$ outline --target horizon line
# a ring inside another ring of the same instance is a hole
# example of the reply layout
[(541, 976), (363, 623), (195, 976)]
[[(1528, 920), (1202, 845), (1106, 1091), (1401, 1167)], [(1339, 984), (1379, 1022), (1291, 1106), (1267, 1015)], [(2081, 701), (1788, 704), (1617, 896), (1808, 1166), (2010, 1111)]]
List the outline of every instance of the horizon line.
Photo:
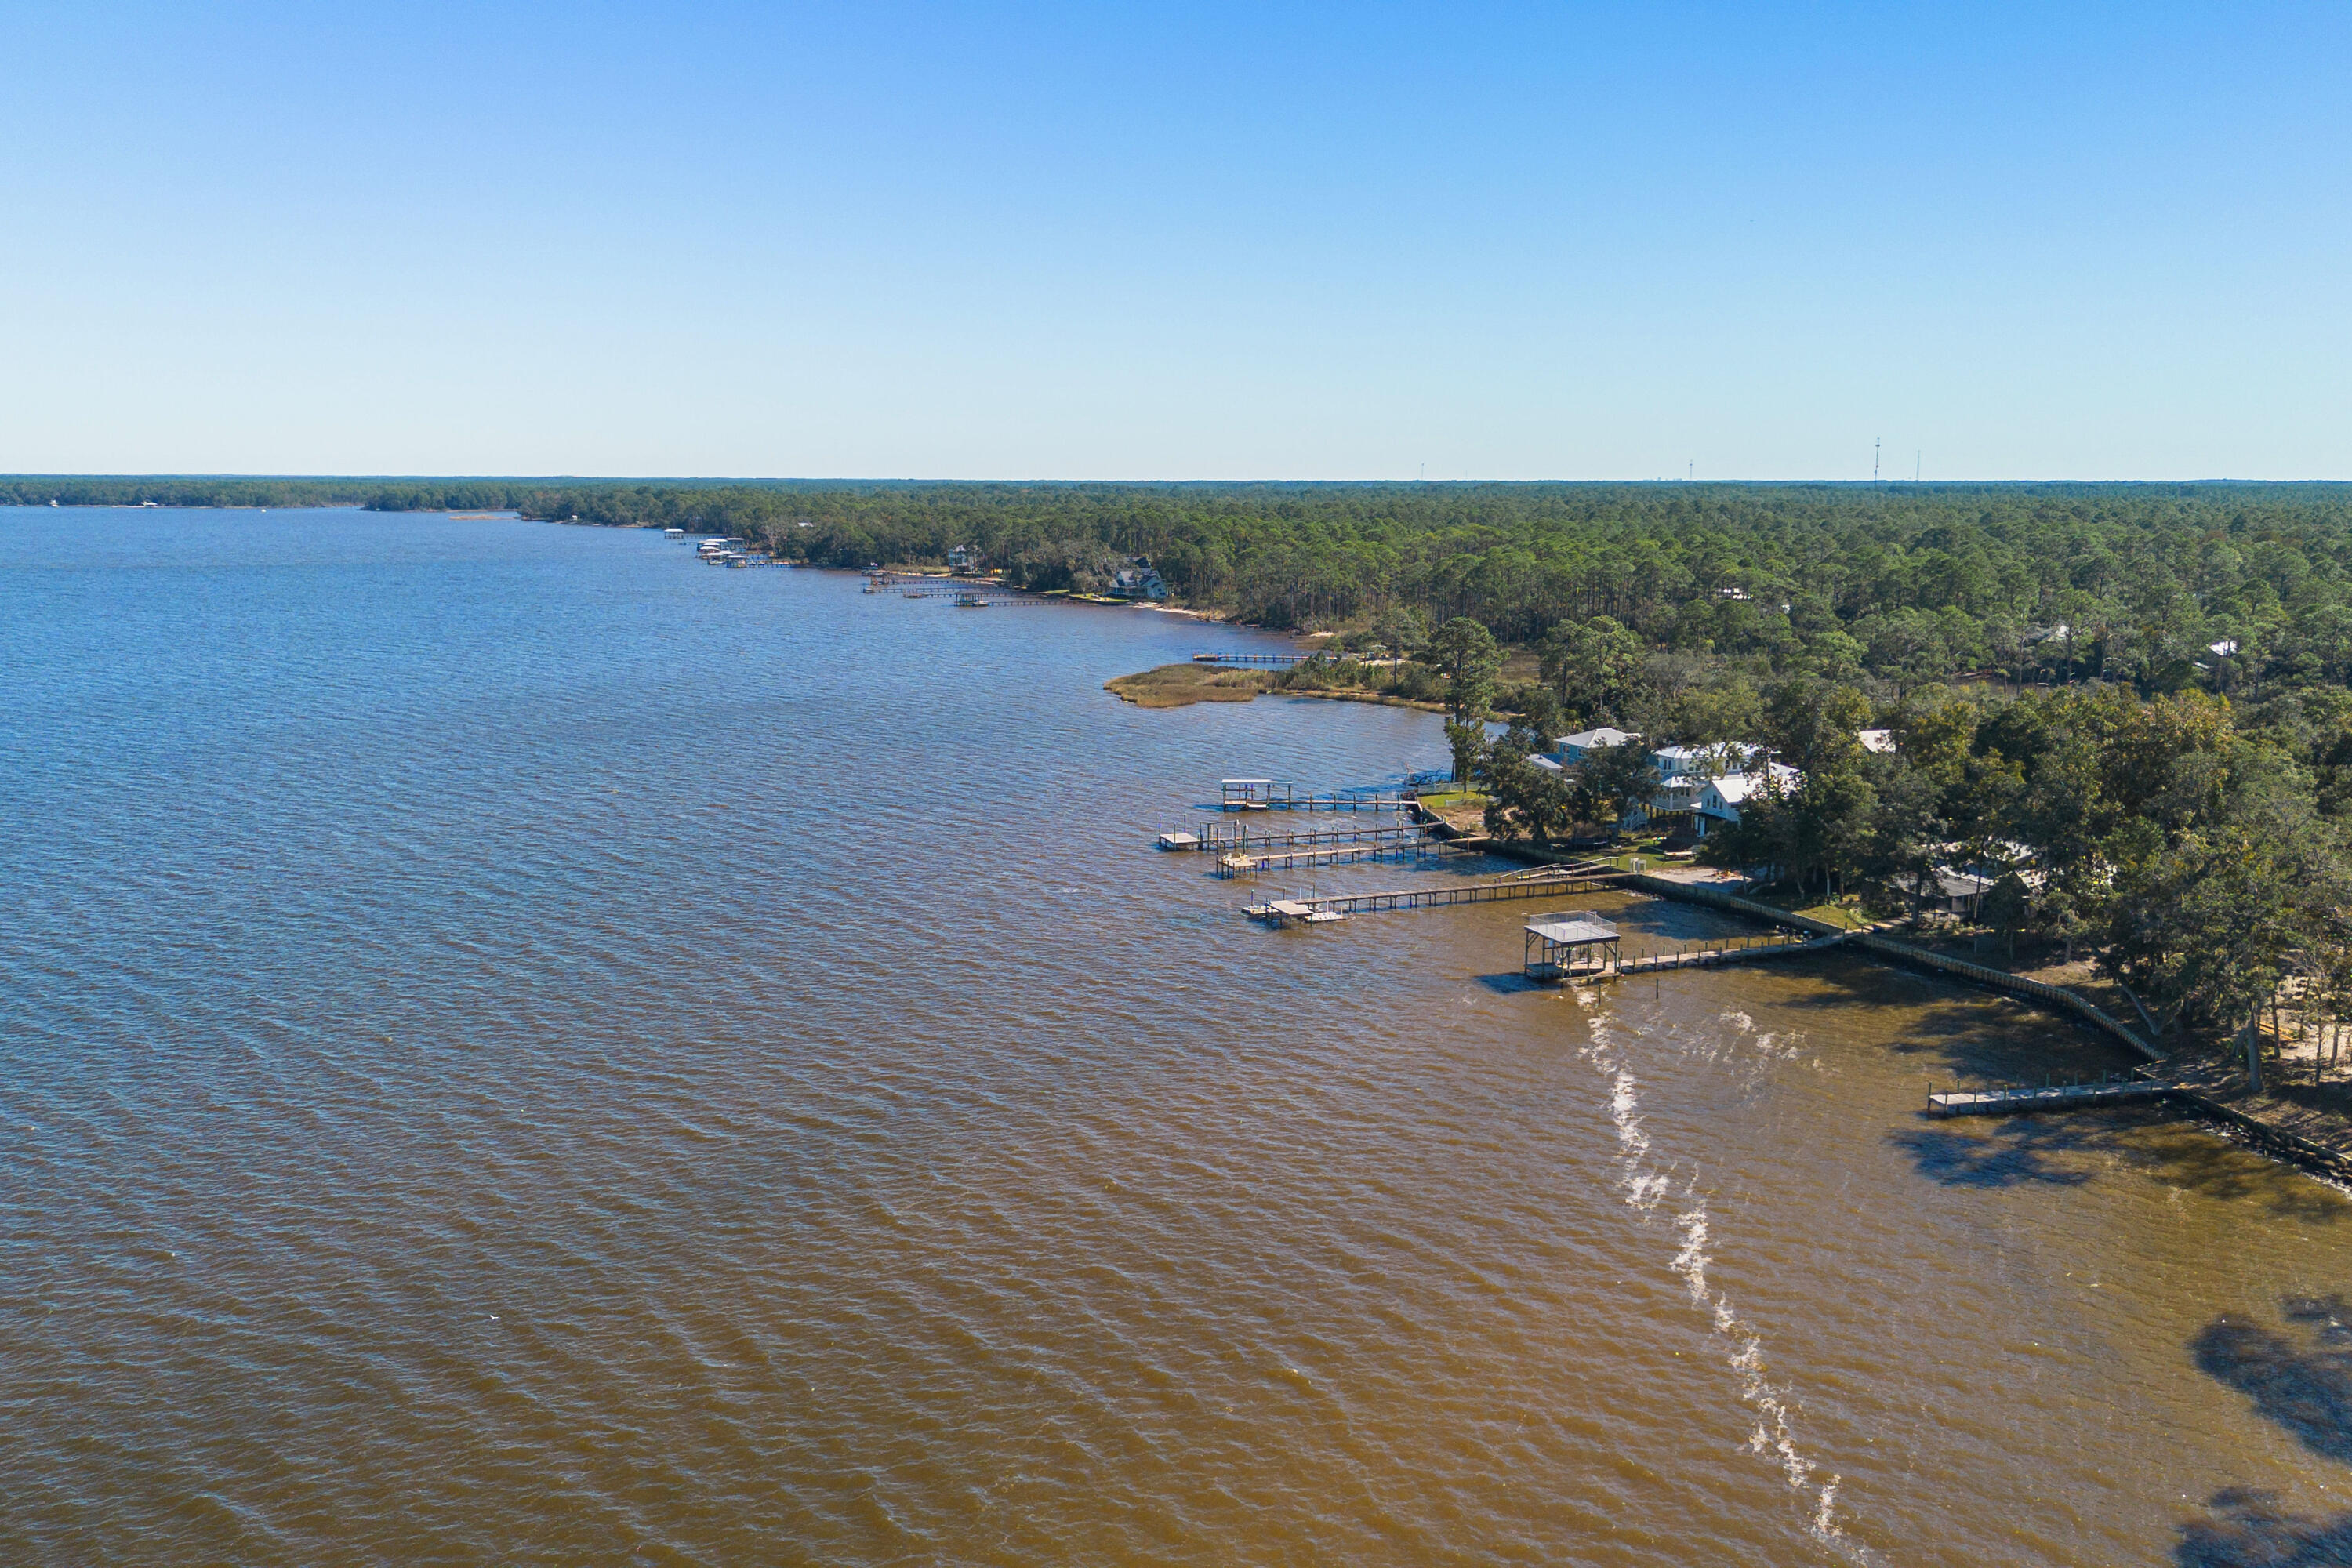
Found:
[(1398, 478), (1316, 479), (1276, 478), (1001, 478), (869, 476), (636, 475), (495, 473), (306, 473), (295, 471), (159, 471), (0, 472), (0, 483), (98, 481), (473, 483), (795, 486), (909, 485), (967, 486), (1226, 486), (1455, 488), (1470, 486), (1624, 486), (1698, 488), (1707, 486), (1819, 486), (1891, 489), (1942, 487), (2062, 486), (2352, 486), (2352, 478), (2247, 479), (2216, 476), (2185, 479), (2114, 478), (1944, 478), (1937, 479), (1803, 478), (1610, 479)]

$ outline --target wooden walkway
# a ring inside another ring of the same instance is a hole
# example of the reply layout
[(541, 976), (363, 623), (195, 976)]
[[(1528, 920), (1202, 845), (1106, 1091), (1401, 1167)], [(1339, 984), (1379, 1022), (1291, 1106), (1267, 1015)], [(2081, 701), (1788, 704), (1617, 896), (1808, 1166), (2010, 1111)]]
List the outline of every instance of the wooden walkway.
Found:
[(2167, 1082), (2128, 1079), (2103, 1079), (2097, 1081), (1983, 1090), (1931, 1091), (1927, 1097), (1927, 1114), (1938, 1117), (2014, 1114), (2078, 1110), (2164, 1100), (2176, 1093), (2176, 1085)]
[(1598, 979), (1690, 968), (1708, 968), (1808, 952), (1843, 945), (1844, 935), (1809, 939), (1793, 933), (1779, 933), (1720, 940), (1711, 946), (1662, 951), (1622, 960)]
[(1417, 804), (1411, 796), (1341, 794), (1318, 795), (1286, 795), (1267, 799), (1234, 797), (1221, 802), (1219, 809), (1229, 811), (1291, 810), (1318, 812), (1360, 811), (1364, 810), (1411, 811)]
[(1429, 827), (1418, 823), (1400, 825), (1356, 825), (1293, 831), (1253, 833), (1244, 828), (1234, 834), (1220, 834), (1212, 827), (1203, 832), (1162, 832), (1156, 837), (1156, 847), (1162, 850), (1215, 853), (1249, 853), (1255, 850), (1276, 851), (1326, 844), (1360, 844), (1408, 842), (1429, 837)]
[(1237, 850), (1219, 858), (1216, 874), (1223, 877), (1255, 874), (1263, 871), (1393, 859), (1443, 858), (1461, 853), (1425, 837), (1394, 841), (1327, 847), (1258, 854)]
[(982, 599), (992, 605), (1044, 605), (1049, 601), (1013, 590), (966, 586), (945, 586), (920, 588), (890, 588), (885, 591), (907, 599), (955, 599), (968, 597)]
[(1559, 870), (1413, 889), (1282, 900), (1247, 907), (1248, 916), (1279, 925), (1297, 917), (1289, 909), (1304, 910), (1315, 915), (1343, 915), (1498, 901), (1609, 889), (1621, 885), (1626, 873), (1564, 868)]

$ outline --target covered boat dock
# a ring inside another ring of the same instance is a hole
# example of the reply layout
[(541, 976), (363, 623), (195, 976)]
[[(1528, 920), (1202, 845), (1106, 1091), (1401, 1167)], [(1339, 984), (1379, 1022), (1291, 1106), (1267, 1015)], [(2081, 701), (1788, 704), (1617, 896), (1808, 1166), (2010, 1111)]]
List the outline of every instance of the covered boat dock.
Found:
[(1570, 911), (1541, 915), (1524, 928), (1523, 973), (1528, 980), (1543, 982), (1601, 977), (1614, 972), (1619, 959), (1620, 932), (1614, 924), (1588, 912)]

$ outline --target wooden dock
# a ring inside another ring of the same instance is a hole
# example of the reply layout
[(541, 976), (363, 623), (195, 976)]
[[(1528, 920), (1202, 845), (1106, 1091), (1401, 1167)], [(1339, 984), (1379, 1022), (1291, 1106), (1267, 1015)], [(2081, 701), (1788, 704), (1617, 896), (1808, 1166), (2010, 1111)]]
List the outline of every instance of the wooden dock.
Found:
[(1301, 794), (1293, 783), (1264, 778), (1231, 778), (1221, 781), (1220, 810), (1231, 811), (1297, 810), (1330, 812), (1369, 810), (1412, 811), (1417, 803), (1411, 796), (1401, 794), (1386, 795), (1374, 791), (1339, 791), (1323, 794)]
[(1845, 941), (1844, 935), (1811, 938), (1786, 931), (1754, 936), (1713, 940), (1709, 944), (1659, 951), (1622, 960), (1604, 976), (1608, 978), (1689, 968), (1709, 968), (1791, 955), (1839, 946)]
[(1429, 837), (1429, 827), (1418, 823), (1397, 825), (1352, 825), (1293, 831), (1253, 833), (1244, 828), (1234, 834), (1219, 834), (1213, 826), (1203, 832), (1175, 831), (1160, 833), (1154, 842), (1160, 850), (1226, 854), (1286, 850), (1326, 844), (1360, 844), (1409, 842)]
[(1606, 890), (1619, 886), (1627, 873), (1571, 868), (1563, 868), (1495, 879), (1412, 889), (1273, 901), (1245, 908), (1245, 914), (1277, 925), (1306, 916), (1290, 914), (1292, 908), (1311, 914), (1346, 915), (1556, 896), (1559, 894)]
[(1320, 910), (1303, 901), (1278, 900), (1251, 910), (1252, 915), (1277, 927), (1297, 923), (1312, 924), (1338, 921), (1346, 918), (1342, 913), (1327, 910)]
[(2080, 1110), (2166, 1100), (2176, 1092), (2176, 1086), (2168, 1082), (2124, 1078), (2104, 1078), (2095, 1081), (1980, 1090), (1931, 1091), (1927, 1097), (1927, 1114), (1938, 1117), (2018, 1114)]
[(1227, 878), (1266, 871), (1381, 860), (1448, 857), (1460, 853), (1439, 842), (1423, 837), (1396, 841), (1333, 846), (1256, 854), (1239, 849), (1218, 858), (1217, 875)]
[(1311, 654), (1218, 652), (1201, 652), (1192, 656), (1194, 663), (1266, 668), (1287, 668), (1308, 660), (1318, 656)]
[(1220, 802), (1216, 809), (1227, 812), (1296, 811), (1316, 813), (1334, 813), (1369, 811), (1412, 813), (1418, 803), (1411, 796), (1339, 793), (1316, 795), (1287, 795), (1266, 799), (1231, 797)]
[(934, 588), (894, 588), (882, 591), (898, 594), (901, 598), (919, 600), (979, 600), (994, 606), (1026, 605), (1043, 605), (1052, 601), (1010, 590), (976, 589), (969, 587), (938, 587)]

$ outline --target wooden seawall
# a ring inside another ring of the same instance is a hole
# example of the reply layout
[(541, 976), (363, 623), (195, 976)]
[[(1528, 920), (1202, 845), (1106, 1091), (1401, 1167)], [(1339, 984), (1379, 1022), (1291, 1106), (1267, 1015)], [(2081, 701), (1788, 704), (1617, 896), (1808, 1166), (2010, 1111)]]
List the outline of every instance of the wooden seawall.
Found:
[(1664, 897), (1706, 904), (1819, 936), (1847, 935), (1849, 944), (1897, 963), (1933, 970), (1984, 986), (2023, 996), (2059, 1009), (2126, 1046), (2147, 1061), (2161, 1060), (2161, 1054), (2144, 1039), (2088, 1000), (2065, 988), (1920, 949), (1871, 931), (1848, 931), (1843, 928), (1716, 889), (1643, 874), (1628, 874), (1626, 885)]
[[(2000, 1114), (2123, 1103), (2165, 1102), (2200, 1119), (2230, 1128), (2250, 1144), (2284, 1161), (2341, 1181), (2352, 1182), (2352, 1155), (2230, 1104), (2225, 1073), (2214, 1071), (2209, 1083), (2200, 1068), (2164, 1080), (2135, 1079), (2084, 1086), (2046, 1086), (2041, 1090), (1947, 1091), (1940, 1105), (1931, 1097), (1930, 1115)], [(1658, 896), (1707, 905), (1823, 938), (1844, 935), (1845, 945), (1898, 963), (1927, 969), (2036, 1002), (2064, 1014), (2123, 1045), (2151, 1064), (2167, 1061), (2151, 1042), (2074, 991), (1917, 948), (1873, 931), (1846, 931), (1842, 928), (1713, 889), (1630, 872), (1619, 883)]]

